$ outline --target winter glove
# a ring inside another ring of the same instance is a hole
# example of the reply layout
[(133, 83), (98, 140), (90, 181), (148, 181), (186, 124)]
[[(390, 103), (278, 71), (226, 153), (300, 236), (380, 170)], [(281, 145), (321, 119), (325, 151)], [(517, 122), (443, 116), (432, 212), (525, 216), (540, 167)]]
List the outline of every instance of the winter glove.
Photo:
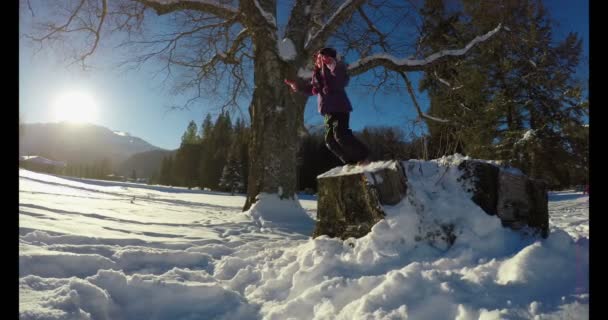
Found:
[(291, 87), (290, 88), (294, 93), (297, 89), (295, 81), (284, 79), (285, 84), (286, 84)]
[(319, 93), (316, 87), (312, 87), (312, 91), (313, 95), (317, 95)]

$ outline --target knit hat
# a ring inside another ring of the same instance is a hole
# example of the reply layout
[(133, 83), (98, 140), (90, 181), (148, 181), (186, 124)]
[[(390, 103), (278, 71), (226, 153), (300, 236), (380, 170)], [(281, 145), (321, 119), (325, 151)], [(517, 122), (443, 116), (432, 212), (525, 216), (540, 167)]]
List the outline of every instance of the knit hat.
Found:
[(329, 56), (335, 59), (337, 55), (337, 53), (335, 49), (328, 47), (326, 47), (319, 50), (320, 55), (321, 54), (327, 56)]

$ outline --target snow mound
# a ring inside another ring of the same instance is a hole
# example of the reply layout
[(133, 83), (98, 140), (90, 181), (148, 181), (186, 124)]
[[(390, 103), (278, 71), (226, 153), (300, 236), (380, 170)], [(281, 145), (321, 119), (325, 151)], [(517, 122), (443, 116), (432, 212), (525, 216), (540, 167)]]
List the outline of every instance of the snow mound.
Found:
[(263, 229), (283, 229), (303, 234), (310, 235), (314, 226), (314, 222), (302, 207), (297, 199), (282, 199), (276, 194), (262, 193), (258, 195), (257, 200), (245, 214), (253, 220), (256, 225)]
[(46, 319), (169, 319), (255, 319), (256, 308), (250, 305), (234, 291), (228, 290), (215, 283), (211, 277), (197, 276), (190, 271), (175, 269), (160, 276), (140, 274), (129, 276), (120, 271), (110, 270), (101, 270), (95, 275), (87, 278), (47, 279), (31, 275), (20, 279), (19, 284), (20, 296), (26, 296), (28, 292), (41, 291), (46, 293), (45, 297), (34, 302), (22, 301), (22, 303), (31, 303), (27, 311), (20, 312), (20, 319), (40, 319), (41, 315)]

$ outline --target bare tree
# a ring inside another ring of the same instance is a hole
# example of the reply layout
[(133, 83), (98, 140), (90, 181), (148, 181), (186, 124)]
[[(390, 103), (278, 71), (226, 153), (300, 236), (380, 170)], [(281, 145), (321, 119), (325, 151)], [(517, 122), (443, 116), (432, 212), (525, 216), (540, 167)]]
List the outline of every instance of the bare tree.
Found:
[[(194, 96), (185, 106), (204, 96), (222, 97), (224, 107), (237, 105), (238, 97), (250, 97), (249, 112), (252, 129), (249, 145), (250, 163), (247, 196), (244, 211), (251, 206), (259, 193), (278, 193), (281, 198), (293, 200), (296, 189), (296, 155), (299, 131), (304, 130), (303, 115), (307, 97), (292, 93), (283, 82), (284, 78), (306, 81), (311, 75), (311, 54), (329, 43), (341, 52), (359, 57), (348, 66), (351, 77), (371, 71), (377, 75), (377, 88), (389, 82), (390, 78), (408, 80), (404, 73), (423, 70), (447, 57), (455, 57), (463, 55), (478, 43), (486, 40), (499, 30), (500, 26), (471, 40), (464, 48), (447, 49), (422, 58), (416, 53), (415, 32), (407, 23), (415, 23), (417, 7), (409, 1), (383, 0), (294, 0), (285, 26), (277, 23), (277, 0), (68, 0), (62, 1), (40, 0), (22, 0), (37, 22), (38, 29), (28, 37), (38, 43), (76, 43), (74, 61), (84, 62), (95, 52), (105, 34), (118, 33), (124, 36), (122, 47), (133, 49), (130, 58), (125, 60), (126, 65), (137, 67), (151, 59), (162, 62), (160, 71), (173, 81), (177, 91), (194, 90)], [(49, 12), (48, 20), (42, 21), (39, 12)], [(425, 116), (418, 107), (419, 115)]]

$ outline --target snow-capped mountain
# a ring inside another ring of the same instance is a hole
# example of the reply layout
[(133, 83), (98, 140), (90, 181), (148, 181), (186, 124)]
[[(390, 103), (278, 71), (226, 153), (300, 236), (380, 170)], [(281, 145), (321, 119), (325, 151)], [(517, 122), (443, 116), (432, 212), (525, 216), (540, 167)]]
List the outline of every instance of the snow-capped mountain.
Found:
[(60, 123), (46, 123), (24, 124), (24, 132), (19, 141), (19, 155), (39, 155), (57, 161), (62, 161), (73, 164), (87, 164), (107, 158), (114, 164), (118, 164), (135, 154), (143, 152), (162, 149), (151, 144), (142, 139), (120, 131), (114, 131), (102, 126), (90, 124), (72, 124), (64, 122)]

